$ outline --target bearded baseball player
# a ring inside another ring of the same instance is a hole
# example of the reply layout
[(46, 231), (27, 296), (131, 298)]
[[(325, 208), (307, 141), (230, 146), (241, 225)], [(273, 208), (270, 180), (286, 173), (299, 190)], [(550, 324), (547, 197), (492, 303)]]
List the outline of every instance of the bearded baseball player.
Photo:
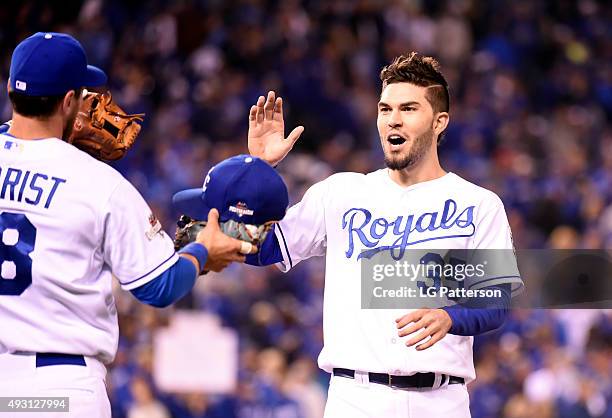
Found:
[[(374, 310), (361, 308), (361, 255), (367, 252), (419, 249), (513, 249), (511, 233), (503, 204), (496, 194), (441, 168), (437, 151), (440, 140), (449, 123), (449, 95), (447, 83), (434, 59), (413, 53), (397, 58), (381, 71), (382, 89), (378, 106), (377, 126), (387, 167), (367, 174), (338, 173), (312, 186), (263, 243), (257, 257), (247, 256), (247, 263), (257, 265), (276, 263), (284, 272), (312, 256), (326, 256), (326, 273), (324, 297), (324, 346), (318, 360), (320, 368), (332, 374), (325, 414), (326, 418), (359, 417), (461, 418), (470, 416), (467, 384), (475, 378), (472, 349), (473, 336), (498, 328), (506, 317), (511, 293), (522, 285), (513, 255), (507, 271), (483, 277), (479, 286), (498, 290), (500, 295), (488, 309), (456, 305), (439, 308)], [(260, 97), (249, 114), (249, 148), (251, 153), (275, 165), (285, 157), (305, 128), (297, 126), (285, 140), (281, 98), (269, 91), (267, 98)]]
[[(208, 212), (208, 224), (192, 242), (177, 253), (173, 243), (136, 189), (114, 169), (68, 142), (73, 130), (89, 133), (80, 144), (101, 159), (114, 159), (134, 137), (133, 118), (113, 111), (112, 120), (104, 123), (111, 96), (81, 95), (83, 86), (104, 86), (107, 78), (102, 70), (88, 65), (83, 47), (74, 37), (59, 33), (37, 33), (21, 42), (12, 53), (8, 89), (14, 113), (8, 131), (0, 135), (0, 325), (0, 394), (3, 398), (0, 416), (40, 417), (111, 417), (110, 406), (105, 387), (106, 365), (114, 359), (118, 343), (117, 313), (111, 291), (112, 275), (141, 302), (160, 307), (167, 306), (186, 294), (192, 287), (200, 272), (207, 270), (219, 271), (233, 261), (244, 261), (244, 253), (257, 250), (253, 245), (224, 235), (219, 228), (217, 209)], [(107, 138), (98, 144), (93, 131), (105, 129), (120, 143), (113, 149), (101, 150), (113, 142)], [(88, 105), (77, 122), (84, 101)], [(91, 126), (82, 125), (89, 121), (97, 121)], [(56, 397), (54, 401), (45, 401), (45, 397)]]

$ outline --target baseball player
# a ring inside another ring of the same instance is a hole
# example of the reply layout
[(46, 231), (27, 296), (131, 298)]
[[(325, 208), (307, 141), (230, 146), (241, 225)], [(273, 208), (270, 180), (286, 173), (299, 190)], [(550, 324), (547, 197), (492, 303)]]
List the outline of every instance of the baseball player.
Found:
[[(324, 346), (318, 360), (320, 367), (332, 374), (325, 417), (398, 417), (461, 418), (470, 416), (468, 393), (465, 385), (475, 378), (472, 351), (473, 336), (499, 327), (506, 316), (511, 293), (522, 286), (514, 257), (504, 272), (481, 278), (480, 287), (498, 290), (501, 296), (493, 300), (492, 309), (473, 309), (460, 305), (438, 308), (369, 310), (361, 308), (361, 257), (381, 252), (400, 253), (413, 249), (512, 249), (511, 233), (502, 202), (496, 194), (443, 169), (438, 160), (437, 146), (449, 122), (449, 95), (447, 83), (434, 59), (413, 53), (397, 58), (381, 72), (382, 88), (378, 109), (377, 127), (387, 167), (367, 174), (338, 173), (312, 186), (261, 245), (258, 259), (248, 255), (247, 264), (276, 264), (284, 271), (313, 256), (326, 256), (326, 275), (324, 297)], [(249, 151), (274, 165), (282, 160), (305, 129), (297, 126), (285, 140), (281, 98), (269, 91), (267, 98), (261, 97), (251, 109), (249, 117)]]
[[(185, 295), (192, 287), (200, 272), (207, 270), (219, 271), (234, 261), (243, 261), (245, 253), (256, 251), (256, 246), (226, 236), (219, 230), (217, 209), (210, 211), (207, 226), (197, 236), (196, 240), (177, 253), (172, 242), (137, 190), (115, 170), (63, 140), (69, 137), (82, 99), (81, 87), (105, 85), (107, 77), (102, 70), (88, 65), (83, 47), (72, 36), (59, 33), (37, 33), (18, 44), (12, 55), (8, 88), (13, 110), (12, 123), (8, 131), (0, 135), (0, 322), (0, 396), (11, 398), (1, 406), (8, 412), (29, 407), (32, 414), (20, 412), (19, 416), (110, 417), (110, 406), (105, 387), (106, 365), (114, 359), (118, 342), (117, 314), (111, 290), (112, 275), (140, 301), (158, 307), (167, 306)], [(67, 401), (44, 404), (40, 397), (68, 397)], [(22, 397), (34, 397), (35, 402), (25, 402)], [(13, 411), (0, 416), (18, 416)], [(49, 413), (39, 414), (43, 405)]]

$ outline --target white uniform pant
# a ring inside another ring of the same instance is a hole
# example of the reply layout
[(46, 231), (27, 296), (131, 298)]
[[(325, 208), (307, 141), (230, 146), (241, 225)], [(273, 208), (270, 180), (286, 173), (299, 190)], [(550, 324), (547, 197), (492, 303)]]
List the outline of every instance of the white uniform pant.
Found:
[(391, 418), (470, 418), (469, 403), (469, 397), (466, 386), (462, 384), (447, 385), (436, 389), (396, 389), (384, 385), (337, 376), (332, 376), (330, 384), (324, 418), (378, 418), (382, 417)]
[(86, 366), (72, 365), (50, 365), (36, 368), (36, 354), (15, 354), (1, 353), (0, 358), (0, 397), (69, 397), (69, 413), (63, 412), (0, 412), (0, 418), (85, 418), (111, 418), (111, 412), (110, 405), (105, 385), (106, 369), (102, 363), (92, 357), (85, 357)]

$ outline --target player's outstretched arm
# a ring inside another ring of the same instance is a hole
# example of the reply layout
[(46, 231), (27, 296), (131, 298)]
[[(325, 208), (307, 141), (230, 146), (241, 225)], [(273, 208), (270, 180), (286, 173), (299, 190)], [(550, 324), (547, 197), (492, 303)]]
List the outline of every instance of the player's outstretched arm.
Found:
[(269, 91), (266, 99), (264, 96), (260, 96), (256, 104), (251, 107), (249, 114), (248, 145), (249, 153), (264, 160), (273, 166), (277, 165), (289, 152), (304, 130), (304, 126), (299, 126), (293, 129), (286, 139), (284, 133), (283, 101), (281, 97), (276, 97), (275, 92)]
[(195, 242), (191, 243), (179, 251), (180, 257), (176, 263), (154, 279), (141, 286), (131, 290), (132, 294), (140, 301), (149, 305), (162, 308), (170, 305), (182, 298), (191, 290), (197, 278), (202, 271), (221, 271), (232, 262), (244, 262), (245, 254), (257, 252), (257, 247), (249, 243), (234, 239), (222, 233), (219, 227), (217, 209), (212, 209), (209, 214), (207, 225), (203, 230), (199, 232)]

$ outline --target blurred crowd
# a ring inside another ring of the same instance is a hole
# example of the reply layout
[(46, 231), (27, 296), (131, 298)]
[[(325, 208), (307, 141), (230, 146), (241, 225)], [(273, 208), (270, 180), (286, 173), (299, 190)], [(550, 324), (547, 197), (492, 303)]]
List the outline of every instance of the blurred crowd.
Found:
[[(279, 166), (295, 203), (310, 185), (337, 171), (369, 172), (383, 165), (375, 122), (380, 84), (378, 73), (394, 56), (413, 50), (436, 56), (451, 87), (451, 122), (439, 151), (443, 167), (498, 193), (505, 204), (517, 248), (611, 248), (612, 237), (612, 7), (605, 0), (451, 0), (235, 0), (165, 1), (99, 0), (51, 2), (29, 0), (5, 4), (0, 9), (2, 76), (5, 85), (11, 51), (19, 40), (38, 30), (70, 31), (85, 45), (90, 62), (107, 70), (113, 95), (127, 111), (148, 113), (137, 146), (115, 166), (140, 190), (172, 236), (176, 215), (170, 207), (170, 196), (179, 189), (198, 186), (213, 163), (246, 150), (247, 109), (271, 88), (284, 98), (287, 129), (301, 123), (307, 128), (292, 154)], [(151, 375), (154, 331), (165, 325), (173, 309), (157, 311), (136, 303), (128, 293), (118, 294), (121, 335), (118, 357), (110, 371), (109, 388), (115, 417), (205, 418), (218, 417), (321, 417), (328, 376), (316, 368), (316, 357), (322, 345), (322, 293), (324, 272), (321, 260), (313, 260), (283, 276), (272, 268), (258, 269), (237, 265), (214, 277), (205, 277), (179, 307), (213, 312), (240, 335), (240, 368), (238, 389), (231, 395), (165, 393), (157, 389)], [(470, 387), (473, 418), (563, 418), (612, 417), (612, 314), (606, 311), (550, 310), (515, 310), (502, 329), (475, 339), (476, 380)], [(5, 95), (0, 96), (0, 115), (8, 120), (11, 108)]]

